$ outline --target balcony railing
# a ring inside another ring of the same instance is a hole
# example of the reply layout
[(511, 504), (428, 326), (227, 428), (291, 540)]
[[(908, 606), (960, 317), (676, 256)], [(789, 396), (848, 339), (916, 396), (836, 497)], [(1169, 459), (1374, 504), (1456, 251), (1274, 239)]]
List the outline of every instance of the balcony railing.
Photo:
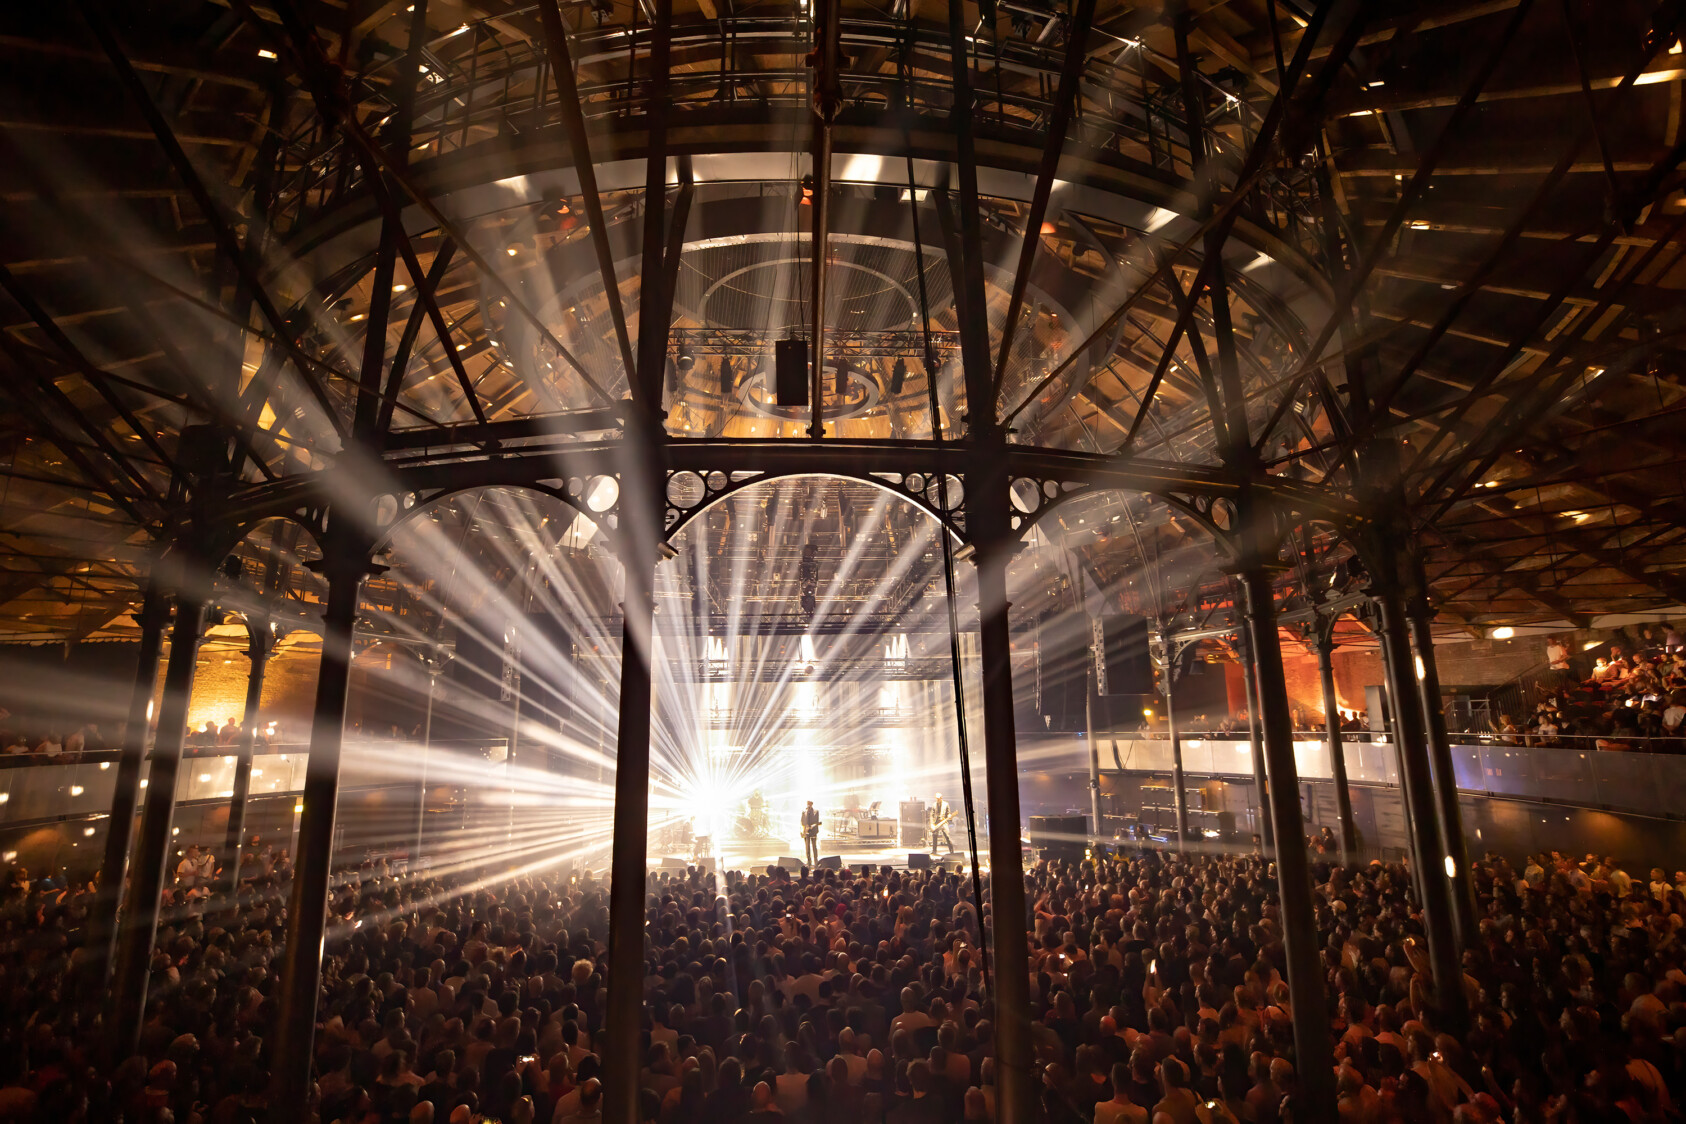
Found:
[[(1489, 796), (1588, 807), (1673, 819), (1686, 819), (1686, 756), (1660, 752), (1608, 752), (1589, 748), (1457, 743), (1451, 749), (1459, 791)], [(1185, 775), (1252, 777), (1251, 743), (1230, 733), (1214, 738), (1188, 735), (1182, 742)], [(1171, 769), (1171, 745), (1164, 736), (1112, 738), (1097, 734), (1102, 769), (1168, 773)], [(1399, 786), (1397, 746), (1380, 740), (1344, 741), (1344, 757), (1349, 783)], [(1296, 769), (1301, 780), (1330, 780), (1333, 776), (1327, 742), (1309, 735), (1295, 734)]]

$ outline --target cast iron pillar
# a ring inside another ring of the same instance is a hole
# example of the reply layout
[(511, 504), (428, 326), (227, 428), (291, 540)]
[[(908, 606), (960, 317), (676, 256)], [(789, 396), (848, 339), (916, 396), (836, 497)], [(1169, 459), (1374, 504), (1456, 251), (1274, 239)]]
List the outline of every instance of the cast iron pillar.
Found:
[(1034, 1119), (1035, 1085), (1032, 1069), (1026, 903), (1024, 881), (1006, 575), (1013, 547), (1008, 520), (1009, 504), (1005, 449), (998, 430), (980, 436), (965, 484), (966, 525), (975, 548), (972, 557), (977, 569), (991, 881), (991, 932), (993, 943), (997, 1083), (999, 1124), (1027, 1124)]
[(1357, 859), (1356, 834), (1344, 753), (1344, 740), (1342, 735), (1332, 662), (1332, 653), (1336, 646), (1332, 636), (1332, 621), (1328, 633), (1320, 633), (1316, 641), (1322, 697), (1339, 824), (1340, 857), (1343, 865), (1352, 865)]
[(1091, 840), (1098, 843), (1105, 839), (1102, 827), (1102, 802), (1098, 745), (1095, 738), (1093, 718), (1093, 707), (1096, 691), (1095, 675), (1092, 667), (1086, 674), (1085, 726), (1089, 763), (1089, 785), (1092, 823)]
[(90, 914), (86, 946), (90, 955), (90, 977), (102, 987), (109, 986), (115, 962), (119, 911), (136, 816), (153, 696), (156, 688), (164, 630), (171, 616), (169, 599), (155, 586), (149, 586), (135, 619), (141, 630), (136, 670), (108, 822), (102, 866), (94, 906)]
[(1164, 667), (1163, 693), (1166, 723), (1172, 758), (1172, 783), (1179, 851), (1187, 851), (1189, 842), (1188, 813), (1181, 739), (1176, 724), (1172, 683), (1177, 663), (1175, 643), (1161, 626), (1161, 643), (1165, 658)]
[[(620, 707), (617, 734), (610, 895), (610, 932), (603, 1119), (606, 1124), (636, 1124), (638, 1117), (638, 1084), (645, 959), (647, 842), (652, 689), (654, 560), (651, 553), (627, 541), (623, 551), (625, 576)], [(623, 504), (622, 527), (630, 523)], [(632, 531), (625, 539), (639, 537)]]
[(254, 750), (267, 664), (275, 645), (275, 633), (269, 619), (258, 617), (247, 621), (249, 672), (223, 858), (223, 888), (231, 894), (238, 888), (241, 859)]
[(1274, 831), (1269, 809), (1269, 777), (1262, 735), (1257, 662), (1250, 634), (1246, 638), (1243, 668), (1246, 680), (1249, 721), (1248, 731), (1255, 788), (1256, 805), (1259, 810), (1259, 834), (1263, 853), (1268, 856), (1274, 848)]
[(1335, 1093), (1332, 1051), (1312, 895), (1312, 885), (1299, 795), (1292, 726), (1280, 649), (1271, 575), (1264, 567), (1252, 567), (1239, 574), (1245, 597), (1245, 622), (1257, 680), (1257, 698), (1269, 778), (1269, 811), (1277, 843), (1276, 866), (1296, 1054), (1295, 1067), (1304, 1095), (1308, 1119), (1334, 1120)]
[(321, 653), (300, 819), (281, 979), (280, 1017), (273, 1063), (271, 1118), (279, 1123), (303, 1118), (309, 1110), (316, 1013), (321, 986), (321, 962), (327, 937), (328, 903), (344, 721), (351, 668), (353, 635), (363, 578), (385, 570), (371, 561), (368, 543), (354, 533), (329, 534), (322, 543), (322, 558), (310, 567), (325, 576), (327, 586)]
[(199, 593), (177, 595), (167, 671), (147, 781), (144, 812), (119, 928), (111, 1042), (114, 1057), (121, 1059), (137, 1050), (143, 1022), (152, 950), (167, 873), (178, 769), (184, 741), (198, 648), (206, 607)]
[(414, 837), (409, 863), (412, 874), (417, 872), (422, 851), (426, 808), (426, 789), (431, 741), (431, 731), (438, 679), (454, 656), (454, 651), (440, 646), (423, 656), (422, 661), (428, 676), (428, 690), (424, 721), (418, 780), (418, 801)]
[(1406, 604), (1407, 623), (1416, 658), (1417, 676), (1442, 851), (1441, 864), (1446, 876), (1451, 923), (1460, 949), (1470, 947), (1477, 939), (1475, 903), (1455, 771), (1445, 717), (1431, 630), (1432, 611), (1420, 586)]
[(1381, 618), (1379, 630), (1394, 723), (1394, 733), (1408, 820), (1414, 824), (1412, 860), (1420, 890), (1436, 1003), (1453, 1028), (1462, 1029), (1466, 1013), (1461, 964), (1451, 916), (1450, 888), (1439, 847), (1440, 831), (1432, 827), (1439, 817), (1424, 730), (1423, 709), (1418, 698), (1405, 610), (1398, 591), (1385, 590), (1372, 593)]

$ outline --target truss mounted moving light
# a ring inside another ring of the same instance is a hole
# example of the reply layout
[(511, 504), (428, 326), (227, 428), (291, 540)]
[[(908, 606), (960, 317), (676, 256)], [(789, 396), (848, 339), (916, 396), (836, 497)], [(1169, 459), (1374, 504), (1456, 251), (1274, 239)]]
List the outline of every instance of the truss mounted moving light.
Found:
[(905, 358), (898, 357), (893, 366), (888, 387), (890, 395), (896, 395), (901, 393), (908, 373), (908, 367)]
[(695, 366), (695, 356), (681, 332), (676, 357), (676, 368), (681, 376), (689, 375)]

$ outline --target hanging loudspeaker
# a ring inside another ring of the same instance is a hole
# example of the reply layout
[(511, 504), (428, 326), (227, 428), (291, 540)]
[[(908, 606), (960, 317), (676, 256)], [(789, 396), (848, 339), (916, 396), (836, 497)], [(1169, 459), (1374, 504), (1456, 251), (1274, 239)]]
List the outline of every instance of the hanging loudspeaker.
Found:
[(806, 340), (788, 339), (775, 342), (775, 396), (777, 404), (784, 407), (806, 407), (809, 403), (808, 368), (808, 345)]
[(1149, 644), (1148, 622), (1145, 617), (1133, 615), (1109, 615), (1102, 619), (1108, 694), (1150, 694), (1155, 690)]

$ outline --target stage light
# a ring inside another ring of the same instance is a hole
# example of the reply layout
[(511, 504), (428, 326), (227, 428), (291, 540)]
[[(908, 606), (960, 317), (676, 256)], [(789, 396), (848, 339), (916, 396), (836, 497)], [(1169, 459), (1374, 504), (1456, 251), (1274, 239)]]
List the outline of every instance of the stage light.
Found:
[(722, 398), (729, 397), (735, 385), (735, 374), (729, 356), (722, 356), (718, 362), (718, 372), (719, 392)]
[(675, 364), (676, 368), (681, 375), (687, 375), (695, 368), (695, 357), (681, 335), (676, 356)]
[(898, 357), (893, 366), (888, 389), (891, 395), (901, 394), (908, 373), (908, 368), (905, 358)]
[(1500, 626), (1491, 631), (1491, 638), (1495, 640), (1509, 640), (1515, 635), (1515, 631), (1513, 627), (1507, 626)]

